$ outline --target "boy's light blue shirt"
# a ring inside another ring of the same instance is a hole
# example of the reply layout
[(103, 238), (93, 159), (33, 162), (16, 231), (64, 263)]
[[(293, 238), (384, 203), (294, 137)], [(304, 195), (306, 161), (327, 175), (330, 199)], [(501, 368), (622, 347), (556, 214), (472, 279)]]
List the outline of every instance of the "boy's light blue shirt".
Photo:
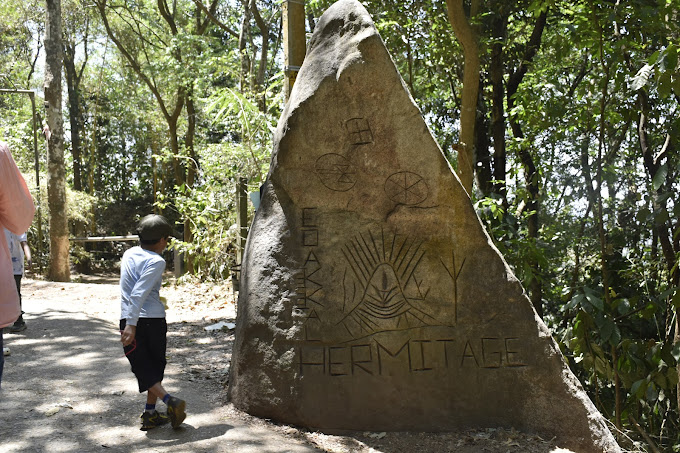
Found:
[(120, 279), (121, 295), (121, 319), (126, 319), (126, 324), (136, 326), (140, 318), (165, 318), (165, 309), (160, 299), (159, 293), (166, 261), (157, 253), (135, 246), (125, 252), (121, 262), (121, 275)]

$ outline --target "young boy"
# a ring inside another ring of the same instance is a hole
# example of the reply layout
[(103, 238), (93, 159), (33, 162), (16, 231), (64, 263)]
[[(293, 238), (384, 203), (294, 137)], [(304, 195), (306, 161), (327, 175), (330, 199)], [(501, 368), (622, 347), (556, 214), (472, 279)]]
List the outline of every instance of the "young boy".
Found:
[[(25, 260), (29, 269), (31, 268), (32, 262), (31, 252), (27, 240), (27, 234), (25, 233), (18, 235), (13, 233), (6, 228), (4, 229), (5, 237), (11, 254), (13, 272), (19, 299), (20, 309), (22, 304), (21, 287), (21, 283), (24, 272), (24, 262)], [(26, 330), (27, 326), (23, 317), (23, 309), (19, 317), (9, 329), (9, 333), (17, 333)]]
[[(140, 246), (133, 247), (125, 252), (122, 259), (120, 283), (121, 291), (121, 317), (120, 321), (121, 339), (125, 353), (138, 382), (140, 393), (148, 392), (145, 410), (141, 415), (142, 425), (141, 430), (145, 431), (170, 422), (173, 428), (178, 428), (186, 416), (185, 412), (186, 402), (167, 393), (161, 384), (164, 375), (166, 346), (167, 324), (165, 318), (165, 309), (159, 294), (165, 262), (161, 254), (166, 247), (172, 232), (172, 228), (166, 219), (159, 215), (148, 215), (141, 220), (138, 227)], [(167, 415), (156, 411), (155, 407), (158, 399), (163, 401), (167, 408)]]

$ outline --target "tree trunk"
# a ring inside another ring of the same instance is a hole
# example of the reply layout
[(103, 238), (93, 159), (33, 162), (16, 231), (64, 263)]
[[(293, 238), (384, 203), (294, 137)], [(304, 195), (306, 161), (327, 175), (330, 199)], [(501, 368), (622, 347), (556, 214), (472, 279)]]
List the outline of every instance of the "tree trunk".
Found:
[(489, 132), (490, 126), (488, 121), (487, 108), (485, 101), (479, 89), (478, 104), (475, 128), (475, 137), (474, 148), (476, 151), (476, 176), (477, 186), (483, 196), (491, 196), (493, 189), (492, 157), (490, 152), (491, 146), (489, 138)]
[(492, 89), (492, 100), (491, 127), (494, 151), (493, 156), (493, 177), (494, 181), (493, 192), (501, 197), (503, 201), (503, 206), (507, 207), (506, 172), (506, 154), (504, 98), (505, 91), (503, 86), (504, 64), (504, 56), (503, 43), (505, 38), (507, 26), (507, 19), (502, 10), (494, 19), (492, 27), (494, 39), (489, 66), (489, 77)]
[[(526, 208), (529, 213), (527, 220), (528, 238), (532, 243), (533, 247), (537, 247), (537, 241), (540, 228), (539, 216), (540, 208), (540, 176), (528, 146), (524, 142), (524, 135), (520, 124), (516, 117), (510, 116), (509, 121), (514, 137), (520, 142), (518, 146), (518, 154), (523, 168), (527, 193)], [(526, 48), (522, 61), (516, 71), (510, 75), (506, 95), (508, 111), (512, 111), (515, 105), (515, 95), (539, 48), (547, 19), (547, 9), (539, 15)], [(540, 280), (540, 265), (537, 256), (531, 256), (528, 263), (533, 273), (529, 287), (530, 299), (538, 314), (542, 316), (542, 284)]]
[(262, 93), (265, 81), (269, 49), (269, 30), (267, 25), (261, 16), (257, 7), (255, 0), (251, 0), (251, 10), (256, 23), (260, 30), (262, 42), (262, 46), (260, 51), (260, 55), (257, 75), (254, 82), (258, 92), (258, 99), (260, 110), (264, 111), (264, 93)]
[(48, 271), (48, 279), (55, 281), (70, 281), (68, 225), (66, 197), (63, 131), (61, 89), (62, 65), (63, 59), (61, 21), (61, 0), (47, 0), (46, 38), (45, 43), (46, 56), (45, 79), (45, 100), (47, 124), (49, 128), (48, 139), (48, 205), (50, 213), (50, 263)]
[(250, 33), (250, 21), (251, 15), (250, 2), (247, 0), (243, 0), (243, 16), (241, 24), (241, 28), (238, 42), (239, 54), (241, 58), (240, 87), (241, 94), (245, 94), (250, 87), (250, 81), (251, 61), (247, 49), (247, 38)]
[[(196, 175), (196, 171), (198, 167), (198, 157), (195, 152), (194, 143), (196, 120), (196, 115), (195, 106), (193, 100), (193, 89), (190, 88), (188, 93), (186, 102), (188, 123), (187, 124), (187, 131), (185, 137), (185, 145), (190, 158), (187, 164), (186, 178), (186, 184), (187, 190), (193, 190)], [(184, 218), (184, 236), (183, 241), (189, 243), (193, 243), (193, 232), (191, 226), (191, 222), (189, 218)], [(186, 254), (186, 271), (190, 274), (194, 274), (194, 258), (192, 254)]]
[(69, 116), (71, 132), (71, 147), (73, 163), (73, 189), (81, 192), (83, 189), (81, 173), (82, 163), (82, 146), (81, 133), (83, 121), (81, 115), (80, 102), (79, 81), (77, 71), (75, 65), (75, 44), (69, 43), (64, 46), (64, 67), (66, 74), (67, 88), (69, 104)]
[[(465, 190), (471, 195), (473, 186), (475, 154), (474, 149), (476, 111), (478, 96), (480, 69), (479, 46), (476, 32), (469, 23), (464, 11), (463, 0), (447, 0), (448, 18), (457, 39), (463, 47), (464, 65), (460, 135), (458, 150), (458, 175)], [(477, 0), (473, 0), (470, 15), (474, 17), (479, 3)]]

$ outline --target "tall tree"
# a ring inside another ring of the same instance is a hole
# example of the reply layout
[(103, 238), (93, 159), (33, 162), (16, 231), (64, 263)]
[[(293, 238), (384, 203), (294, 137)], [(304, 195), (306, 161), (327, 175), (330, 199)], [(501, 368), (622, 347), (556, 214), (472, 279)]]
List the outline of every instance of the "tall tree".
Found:
[(52, 281), (70, 281), (68, 226), (64, 153), (63, 126), (61, 92), (62, 94), (62, 69), (63, 59), (61, 13), (61, 0), (47, 0), (47, 8), (45, 49), (46, 55), (45, 78), (45, 102), (47, 123), (49, 128), (48, 135), (48, 203), (50, 214), (50, 261), (48, 276)]
[[(462, 108), (460, 120), (460, 138), (458, 146), (458, 174), (462, 184), (468, 194), (472, 194), (474, 175), (475, 154), (474, 150), (475, 136), (475, 126), (477, 115), (477, 109), (480, 69), (479, 47), (477, 33), (475, 27), (471, 25), (465, 13), (463, 0), (447, 0), (448, 16), (456, 36), (462, 45), (464, 57), (464, 67), (462, 101)], [(470, 18), (474, 19), (479, 9), (480, 0), (472, 0), (470, 8)]]
[[(541, 184), (539, 171), (524, 134), (521, 124), (517, 117), (511, 114), (509, 120), (513, 134), (518, 143), (517, 151), (523, 168), (526, 190), (526, 201), (523, 205), (528, 213), (527, 217), (528, 241), (535, 246), (539, 238), (540, 222), (539, 218), (540, 204), (540, 190)], [(532, 63), (534, 58), (540, 47), (541, 41), (547, 18), (547, 10), (543, 10), (539, 15), (536, 21), (530, 38), (526, 45), (524, 53), (518, 65), (509, 77), (507, 91), (507, 105), (509, 111), (513, 111), (515, 106), (517, 91)], [(531, 302), (541, 317), (543, 313), (542, 300), (543, 299), (540, 264), (535, 252), (529, 255), (529, 262), (533, 275), (529, 283)]]
[[(90, 23), (90, 17), (88, 13), (82, 14), (82, 4), (76, 3), (64, 15), (64, 31), (63, 35), (64, 45), (64, 67), (66, 74), (66, 81), (68, 97), (68, 107), (71, 141), (73, 188), (78, 191), (82, 191), (84, 187), (82, 180), (83, 131), (84, 127), (83, 100), (81, 92), (81, 84), (89, 56), (88, 46)], [(82, 43), (81, 52), (82, 58), (80, 62), (76, 62), (77, 48)]]

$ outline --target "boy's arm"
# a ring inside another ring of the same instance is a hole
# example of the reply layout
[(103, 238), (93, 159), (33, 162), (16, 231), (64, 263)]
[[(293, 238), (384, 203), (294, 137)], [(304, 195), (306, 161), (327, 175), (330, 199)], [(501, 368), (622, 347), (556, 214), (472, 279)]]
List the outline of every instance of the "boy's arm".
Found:
[(131, 344), (134, 339), (136, 335), (136, 326), (128, 325), (127, 326), (127, 323), (125, 328), (121, 334), (121, 341), (124, 347), (125, 347)]
[(28, 245), (27, 241), (23, 241), (22, 240), (21, 245), (23, 249), (26, 262), (28, 270), (29, 269), (30, 269), (32, 265), (32, 258), (30, 248)]

